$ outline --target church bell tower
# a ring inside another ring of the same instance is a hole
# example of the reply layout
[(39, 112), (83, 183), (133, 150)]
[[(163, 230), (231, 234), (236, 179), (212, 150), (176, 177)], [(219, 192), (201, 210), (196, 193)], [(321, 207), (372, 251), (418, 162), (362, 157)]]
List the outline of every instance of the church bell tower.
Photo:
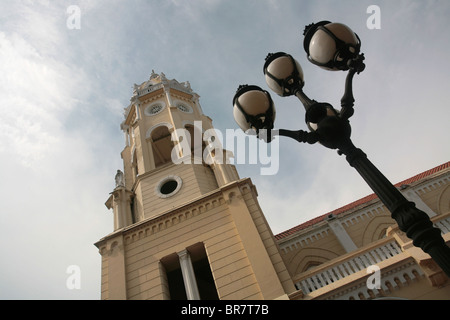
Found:
[(167, 79), (165, 75), (152, 72), (149, 80), (135, 86), (121, 126), (125, 137), (125, 147), (121, 154), (123, 161), (123, 170), (118, 170), (115, 177), (115, 186), (105, 204), (113, 213), (114, 231), (96, 243), (102, 258), (101, 299), (190, 299), (282, 299), (295, 290), (294, 286), (280, 255), (278, 246), (258, 204), (256, 189), (249, 178), (241, 179), (233, 165), (228, 161), (230, 153), (221, 147), (210, 118), (203, 114), (198, 95), (191, 89), (189, 82), (181, 82)]

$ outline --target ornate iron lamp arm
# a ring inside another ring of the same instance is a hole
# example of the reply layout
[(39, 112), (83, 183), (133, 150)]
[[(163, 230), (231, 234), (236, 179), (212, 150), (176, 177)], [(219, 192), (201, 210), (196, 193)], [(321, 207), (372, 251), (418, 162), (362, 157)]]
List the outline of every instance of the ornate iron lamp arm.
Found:
[(354, 111), (353, 107), (355, 100), (353, 96), (352, 83), (353, 78), (355, 73), (359, 73), (363, 71), (365, 67), (363, 60), (365, 59), (363, 54), (359, 54), (357, 58), (349, 61), (349, 70), (346, 78), (344, 95), (341, 99), (341, 106), (340, 117), (344, 119), (349, 119), (353, 115)]
[(310, 99), (303, 91), (301, 87), (297, 87), (294, 94), (300, 100), (304, 107), (307, 112), (313, 105), (317, 104), (317, 101)]
[(314, 132), (309, 132), (301, 130), (293, 131), (284, 129), (280, 129), (278, 133), (279, 136), (284, 136), (289, 137), (299, 142), (313, 144), (319, 141), (319, 136)]

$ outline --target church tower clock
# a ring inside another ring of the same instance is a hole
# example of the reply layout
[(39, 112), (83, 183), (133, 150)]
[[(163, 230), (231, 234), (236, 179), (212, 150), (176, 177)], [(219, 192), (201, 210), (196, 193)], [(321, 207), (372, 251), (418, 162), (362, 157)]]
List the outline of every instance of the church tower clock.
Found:
[(115, 179), (115, 186), (105, 204), (113, 213), (114, 231), (96, 243), (102, 259), (101, 299), (282, 299), (295, 290), (269, 226), (258, 204), (256, 189), (249, 178), (241, 179), (234, 166), (227, 161), (228, 152), (222, 149), (215, 134), (211, 119), (203, 113), (198, 96), (191, 88), (189, 82), (180, 83), (175, 79), (170, 80), (163, 74), (152, 73), (149, 80), (134, 86), (133, 94), (125, 111), (121, 127), (125, 136), (125, 146), (121, 154), (123, 161), (123, 170), (118, 170)]

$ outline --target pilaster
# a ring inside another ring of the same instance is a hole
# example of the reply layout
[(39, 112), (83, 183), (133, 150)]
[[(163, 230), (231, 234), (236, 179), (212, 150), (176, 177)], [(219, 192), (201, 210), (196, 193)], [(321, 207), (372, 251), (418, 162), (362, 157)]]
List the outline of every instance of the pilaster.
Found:
[(107, 260), (108, 270), (107, 274), (108, 294), (108, 300), (127, 300), (126, 284), (126, 280), (125, 259), (123, 237), (121, 233), (116, 237), (112, 238), (107, 241), (106, 246), (106, 250)]
[(415, 203), (416, 207), (426, 213), (430, 218), (435, 216), (437, 215), (420, 197), (413, 189), (407, 187), (407, 188), (403, 189), (401, 188), (400, 190), (407, 200), (408, 200)]
[(333, 216), (326, 219), (328, 224), (330, 228), (336, 236), (339, 242), (345, 250), (347, 253), (353, 251), (357, 249), (357, 247), (341, 224), (340, 220)]
[(229, 163), (229, 151), (221, 149), (222, 154), (217, 156), (213, 156), (209, 152), (207, 162), (210, 163), (217, 181), (218, 187), (223, 186), (231, 182), (239, 180), (239, 176), (234, 166)]
[(127, 226), (133, 223), (132, 215), (131, 210), (131, 200), (133, 196), (133, 193), (122, 186), (120, 186), (115, 188), (108, 199), (105, 204), (108, 209), (113, 209), (114, 217), (114, 230), (117, 230)]

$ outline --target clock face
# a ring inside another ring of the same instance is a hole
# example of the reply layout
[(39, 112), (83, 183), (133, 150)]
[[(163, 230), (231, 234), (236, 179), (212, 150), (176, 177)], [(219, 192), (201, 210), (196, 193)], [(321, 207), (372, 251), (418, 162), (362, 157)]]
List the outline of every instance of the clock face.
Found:
[(187, 106), (183, 104), (178, 104), (177, 107), (180, 111), (187, 113), (190, 113), (191, 111), (190, 107)]

